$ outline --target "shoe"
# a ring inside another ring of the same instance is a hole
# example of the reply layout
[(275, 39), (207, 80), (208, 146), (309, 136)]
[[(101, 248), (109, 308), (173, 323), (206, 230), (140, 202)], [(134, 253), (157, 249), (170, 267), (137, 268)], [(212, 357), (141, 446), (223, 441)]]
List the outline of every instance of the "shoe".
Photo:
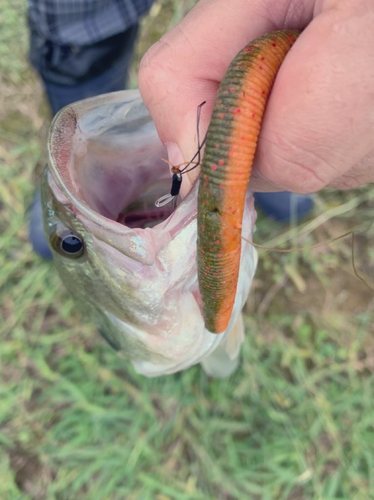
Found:
[(264, 214), (278, 221), (289, 223), (293, 215), (299, 220), (303, 218), (311, 212), (314, 206), (313, 198), (309, 195), (300, 195), (285, 191), (283, 192), (259, 193), (254, 194), (256, 207), (260, 208)]
[(38, 189), (36, 193), (32, 204), (29, 209), (29, 240), (32, 246), (34, 251), (41, 257), (46, 260), (52, 260), (53, 256), (48, 244), (46, 237), (44, 233), (43, 222), (43, 216), (41, 198), (40, 190)]

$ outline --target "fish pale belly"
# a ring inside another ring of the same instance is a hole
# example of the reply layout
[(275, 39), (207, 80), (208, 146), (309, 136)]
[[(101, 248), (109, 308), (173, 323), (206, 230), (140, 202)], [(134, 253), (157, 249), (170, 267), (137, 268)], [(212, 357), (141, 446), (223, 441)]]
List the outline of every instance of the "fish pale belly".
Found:
[[(186, 269), (191, 269), (191, 277), (186, 287), (194, 293), (176, 289), (174, 295), (175, 302), (178, 310), (176, 315), (171, 317), (174, 324), (164, 324), (159, 328), (160, 323), (155, 326), (149, 324), (145, 327), (132, 327), (127, 323), (121, 323), (115, 316), (111, 320), (116, 329), (118, 335), (130, 335), (139, 341), (149, 355), (143, 356), (139, 353), (129, 357), (137, 373), (152, 377), (179, 372), (200, 362), (207, 375), (217, 378), (223, 378), (232, 374), (238, 366), (241, 345), (244, 340), (244, 324), (241, 312), (247, 299), (257, 263), (257, 252), (251, 244), (243, 240), (241, 256), (241, 262), (235, 303), (231, 319), (226, 331), (219, 335), (213, 334), (206, 329), (203, 321), (197, 283), (196, 256), (194, 252), (189, 253), (185, 265)], [(252, 196), (248, 193), (243, 220), (243, 236), (250, 241), (255, 218)], [(196, 227), (193, 223), (193, 232), (191, 240), (195, 239)], [(170, 255), (166, 253), (163, 258), (170, 259)], [(165, 304), (166, 308), (170, 310), (170, 304)], [(170, 315), (164, 315), (170, 320)]]

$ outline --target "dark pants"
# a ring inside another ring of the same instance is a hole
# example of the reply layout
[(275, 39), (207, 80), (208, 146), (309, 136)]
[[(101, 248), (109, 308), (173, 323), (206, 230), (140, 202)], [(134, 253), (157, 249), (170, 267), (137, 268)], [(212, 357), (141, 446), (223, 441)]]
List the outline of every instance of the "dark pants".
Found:
[[(30, 24), (30, 60), (42, 79), (53, 115), (67, 105), (86, 98), (125, 89), (138, 31), (138, 25), (134, 25), (124, 32), (89, 46), (82, 46), (58, 45), (40, 36)], [(39, 189), (29, 212), (29, 239), (35, 252), (46, 259), (52, 259), (52, 254), (43, 231), (42, 208)]]
[(128, 78), (128, 73), (132, 58), (138, 30), (138, 25), (134, 25), (124, 32), (113, 36), (107, 39), (88, 46), (57, 45), (41, 37), (30, 24), (30, 60), (42, 79), (53, 114), (57, 113), (63, 107), (76, 101), (102, 94), (125, 89)]

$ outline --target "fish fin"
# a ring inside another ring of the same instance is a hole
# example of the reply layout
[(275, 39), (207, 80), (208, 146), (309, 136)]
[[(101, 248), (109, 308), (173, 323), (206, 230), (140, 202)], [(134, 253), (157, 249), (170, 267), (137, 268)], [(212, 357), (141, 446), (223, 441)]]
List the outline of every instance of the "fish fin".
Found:
[(97, 329), (102, 338), (106, 340), (106, 341), (112, 348), (114, 350), (117, 352), (120, 351), (120, 346), (116, 340), (112, 338), (114, 336), (111, 336), (104, 332), (104, 330)]
[(235, 324), (227, 336), (210, 355), (201, 362), (204, 372), (209, 376), (216, 378), (224, 378), (229, 376), (235, 372), (239, 364), (240, 347), (244, 339), (244, 323), (242, 314), (240, 314)]

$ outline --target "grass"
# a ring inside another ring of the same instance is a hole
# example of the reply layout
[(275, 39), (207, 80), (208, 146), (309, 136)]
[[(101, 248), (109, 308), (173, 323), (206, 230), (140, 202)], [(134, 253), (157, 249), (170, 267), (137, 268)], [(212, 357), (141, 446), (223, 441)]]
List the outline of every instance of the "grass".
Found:
[[(374, 497), (374, 377), (373, 294), (352, 272), (350, 238), (312, 249), (309, 245), (328, 240), (353, 229), (355, 233), (355, 261), (361, 275), (372, 284), (374, 253), (370, 246), (374, 205), (367, 187), (344, 193), (327, 190), (317, 197), (315, 215), (302, 225), (286, 228), (260, 217), (256, 241), (264, 245), (297, 244), (306, 247), (296, 255), (261, 251), (259, 268), (246, 309), (247, 332), (240, 370), (227, 381), (208, 380), (199, 367), (171, 376), (150, 380), (137, 375), (99, 338), (91, 324), (83, 319), (62, 287), (52, 266), (33, 255), (27, 239), (26, 209), (32, 198), (36, 178), (45, 160), (44, 144), (48, 125), (41, 90), (26, 61), (27, 36), (23, 0), (0, 0), (0, 123), (0, 290), (0, 403), (0, 498), (6, 500), (234, 500), (366, 500)], [(156, 4), (145, 22), (138, 55), (192, 4), (171, 0)]]

